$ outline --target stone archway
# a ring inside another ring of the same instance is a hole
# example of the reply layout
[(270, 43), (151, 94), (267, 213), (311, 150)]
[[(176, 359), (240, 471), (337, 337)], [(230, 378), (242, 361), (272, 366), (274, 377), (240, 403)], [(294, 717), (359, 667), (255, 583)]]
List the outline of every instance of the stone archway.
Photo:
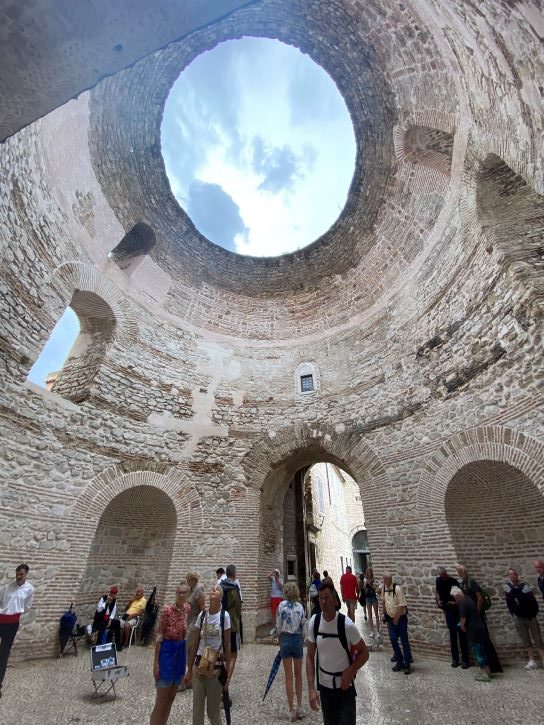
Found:
[[(258, 575), (271, 570), (276, 564), (282, 541), (281, 526), (284, 496), (290, 482), (298, 471), (317, 462), (331, 463), (346, 471), (358, 484), (367, 503), (365, 507), (369, 533), (378, 561), (385, 542), (386, 532), (383, 522), (390, 485), (386, 470), (378, 456), (359, 434), (340, 432), (329, 426), (314, 428), (294, 425), (256, 443), (244, 460), (244, 471), (248, 480), (252, 480), (259, 491), (258, 553), (257, 568)], [(258, 578), (255, 589), (259, 593), (256, 602), (255, 629), (269, 621), (268, 592)]]
[(148, 485), (138, 485), (117, 494), (107, 506), (98, 523), (91, 546), (77, 601), (82, 611), (89, 610), (89, 620), (97, 599), (114, 584), (120, 587), (119, 602), (124, 605), (132, 595), (137, 585), (141, 583), (147, 595), (156, 585), (158, 601), (164, 601), (175, 540), (177, 523), (176, 508), (168, 495), (158, 488)]
[[(161, 567), (160, 577), (162, 584), (161, 602), (172, 597), (176, 586), (188, 569), (194, 566), (193, 545), (194, 532), (202, 531), (203, 526), (201, 502), (198, 493), (180, 470), (173, 468), (162, 471), (159, 463), (154, 466), (160, 470), (140, 470), (128, 472), (121, 466), (108, 468), (93, 479), (74, 504), (71, 515), (79, 523), (74, 536), (73, 549), (77, 548), (80, 560), (86, 563), (78, 574), (78, 603), (88, 607), (93, 604), (96, 591), (101, 592), (100, 587), (122, 582), (124, 577), (130, 587), (135, 583), (135, 578), (145, 577), (153, 561)], [(107, 553), (103, 549), (109, 542), (119, 541), (125, 556), (129, 559), (131, 542), (139, 563), (130, 566), (128, 575), (118, 574), (117, 569), (107, 564)], [(122, 536), (129, 526), (141, 526), (140, 520), (151, 515), (151, 521), (145, 545), (137, 543), (137, 538), (130, 534), (127, 543)], [(112, 537), (106, 534), (107, 527), (119, 529)], [(96, 576), (103, 563), (106, 572)], [(117, 577), (116, 581), (104, 580), (112, 576)], [(91, 579), (100, 581), (95, 585), (91, 585)]]
[(489, 591), (493, 604), (488, 614), (489, 623), (499, 648), (520, 645), (502, 597), (502, 586), (508, 566), (514, 566), (523, 578), (534, 579), (533, 561), (541, 554), (541, 546), (544, 539), (544, 497), (529, 477), (512, 465), (498, 461), (480, 460), (465, 465), (450, 479), (445, 498), (445, 508), (446, 518), (457, 559), (467, 567), (471, 575)]

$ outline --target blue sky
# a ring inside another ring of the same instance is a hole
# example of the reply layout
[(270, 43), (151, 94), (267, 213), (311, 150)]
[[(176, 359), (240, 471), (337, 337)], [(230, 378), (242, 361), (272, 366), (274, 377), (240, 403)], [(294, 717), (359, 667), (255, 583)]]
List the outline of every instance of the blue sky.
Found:
[(258, 38), (244, 38), (223, 43), (198, 57), (183, 71), (173, 87), (166, 104), (162, 126), (162, 150), (173, 193), (199, 230), (212, 241), (232, 251), (257, 256), (274, 256), (293, 251), (314, 241), (334, 223), (344, 206), (353, 174), (356, 149), (352, 124), (344, 101), (331, 78), (307, 56), (295, 48), (273, 40)]
[(29, 372), (28, 379), (32, 382), (44, 387), (45, 378), (48, 373), (60, 370), (79, 332), (80, 326), (77, 316), (70, 306), (68, 307), (54, 328), (51, 335), (42, 352)]

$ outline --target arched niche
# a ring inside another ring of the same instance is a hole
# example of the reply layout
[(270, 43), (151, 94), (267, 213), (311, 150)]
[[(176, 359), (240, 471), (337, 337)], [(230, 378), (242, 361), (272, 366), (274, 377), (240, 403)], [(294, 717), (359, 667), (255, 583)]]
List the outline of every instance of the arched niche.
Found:
[(131, 228), (119, 243), (110, 253), (110, 258), (119, 268), (129, 276), (131, 276), (146, 256), (147, 256), (155, 249), (156, 243), (156, 236), (152, 227), (140, 220)]
[(50, 386), (50, 390), (76, 403), (84, 402), (89, 396), (90, 390), (99, 368), (106, 354), (107, 348), (114, 335), (116, 323), (115, 316), (110, 306), (100, 297), (92, 292), (76, 290), (70, 303), (79, 320), (80, 331), (65, 361), (63, 366)]
[(159, 601), (164, 602), (176, 536), (177, 516), (173, 501), (165, 492), (151, 485), (138, 485), (123, 491), (113, 498), (102, 513), (94, 535), (81, 584), (78, 599), (80, 608), (90, 616), (100, 596), (115, 583), (120, 589), (118, 597), (120, 606), (124, 607), (132, 595), (137, 584), (142, 584), (147, 596), (151, 589), (156, 585)]
[(544, 538), (544, 496), (532, 480), (515, 466), (500, 461), (488, 460), (477, 460), (463, 466), (450, 480), (445, 494), (445, 514), (457, 559), (467, 567), (471, 575), (488, 590), (494, 603), (488, 613), (489, 624), (499, 647), (518, 647), (518, 639), (503, 600), (502, 587), (508, 567), (513, 565), (524, 579), (534, 580), (533, 560), (542, 554), (541, 549)]

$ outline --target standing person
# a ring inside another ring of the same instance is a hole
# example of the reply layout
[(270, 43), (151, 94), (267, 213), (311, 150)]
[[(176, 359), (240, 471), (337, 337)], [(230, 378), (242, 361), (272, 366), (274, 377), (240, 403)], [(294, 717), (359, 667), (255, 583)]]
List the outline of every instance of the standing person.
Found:
[(221, 586), (223, 593), (221, 604), (223, 608), (229, 615), (230, 625), (229, 625), (231, 641), (228, 674), (228, 680), (230, 683), (235, 668), (239, 643), (239, 636), (242, 607), (242, 603), (239, 586), (236, 582), (236, 569), (235, 565), (229, 564), (226, 570), (226, 579), (221, 581)]
[(165, 605), (161, 613), (156, 643), (153, 669), (156, 691), (156, 702), (150, 718), (150, 725), (166, 725), (175, 696), (185, 674), (186, 660), (186, 644), (187, 622), (190, 606), (187, 602), (189, 588), (187, 584), (181, 584), (177, 587), (175, 604)]
[(32, 606), (33, 602), (34, 589), (33, 585), (26, 581), (29, 569), (28, 564), (20, 564), (15, 571), (15, 581), (5, 585), (0, 589), (0, 698), (2, 694), (2, 686), (11, 649), (19, 626), (21, 614), (27, 613)]
[(365, 621), (367, 621), (366, 601), (364, 585), (365, 581), (365, 577), (363, 572), (358, 573), (359, 585), (359, 604), (361, 605)]
[(271, 589), (270, 596), (270, 604), (273, 626), (273, 627), (270, 633), (272, 635), (276, 634), (275, 622), (277, 610), (283, 599), (283, 579), (281, 578), (279, 569), (274, 569), (267, 577), (270, 582)]
[[(374, 578), (373, 570), (370, 566), (366, 571), (364, 589), (366, 604), (366, 609), (368, 617), (370, 631), (373, 638), (380, 638), (380, 622), (378, 600)], [(373, 614), (376, 621), (376, 631), (374, 631)]]
[[(204, 712), (205, 704), (210, 725), (221, 725), (221, 710), (222, 692), (227, 692), (230, 681), (230, 674), (223, 685), (220, 680), (221, 662), (227, 673), (230, 672), (231, 639), (230, 618), (228, 612), (221, 609), (221, 600), (224, 592), (220, 586), (214, 585), (210, 591), (208, 609), (203, 611), (197, 618), (196, 623), (198, 638), (193, 641), (189, 651), (189, 665), (184, 681), (188, 688), (192, 682), (193, 696), (193, 714), (192, 721), (193, 725), (204, 725)], [(217, 654), (217, 665), (209, 675), (201, 674), (197, 668), (208, 647)]]
[(345, 572), (340, 579), (340, 585), (342, 600), (347, 605), (348, 617), (354, 622), (355, 620), (355, 612), (357, 600), (359, 592), (359, 586), (357, 577), (352, 572), (352, 568), (348, 565), (346, 568)]
[(452, 586), (450, 593), (455, 600), (459, 609), (460, 627), (462, 631), (466, 633), (475, 659), (480, 669), (480, 673), (476, 675), (475, 679), (482, 682), (490, 682), (490, 673), (489, 662), (486, 655), (486, 639), (488, 639), (487, 629), (484, 623), (482, 614), (478, 611), (477, 606), (469, 594), (465, 593), (457, 586)]
[[(189, 652), (193, 643), (200, 635), (200, 631), (196, 626), (196, 622), (200, 612), (204, 610), (206, 605), (204, 589), (199, 582), (199, 575), (196, 571), (187, 572), (186, 580), (189, 587), (188, 602), (190, 609), (188, 617), (188, 622), (186, 642), (186, 650)], [(182, 683), (180, 690), (185, 689), (185, 683)]]
[(538, 650), (544, 663), (544, 646), (537, 618), (539, 608), (531, 586), (520, 580), (517, 570), (511, 567), (508, 571), (508, 578), (504, 585), (504, 590), (507, 607), (513, 619), (518, 634), (527, 652), (530, 659), (524, 669), (530, 670), (539, 668), (538, 664), (533, 653)]
[(327, 570), (323, 570), (323, 576), (322, 583), (327, 582), (332, 588), (333, 594), (335, 601), (335, 607), (338, 612), (341, 608), (341, 602), (336, 589), (332, 578), (329, 574)]
[[(312, 617), (308, 626), (306, 669), (310, 708), (316, 712), (321, 706), (324, 725), (356, 725), (356, 694), (354, 683), (357, 671), (367, 662), (369, 655), (366, 645), (354, 623), (335, 609), (334, 589), (328, 581), (323, 581), (319, 589), (319, 601), (322, 612)], [(355, 647), (356, 655), (352, 661), (351, 651)], [(316, 651), (317, 653), (317, 672), (316, 669)], [(317, 691), (315, 683), (317, 673)]]
[(535, 569), (538, 576), (538, 587), (543, 599), (544, 599), (544, 562), (541, 560), (536, 560), (534, 563)]
[[(410, 664), (412, 660), (408, 634), (407, 604), (402, 589), (398, 584), (394, 583), (390, 573), (385, 573), (383, 577), (384, 586), (381, 592), (381, 596), (384, 613), (384, 619), (387, 624), (390, 641), (394, 652), (395, 659), (394, 672), (404, 671), (404, 675), (409, 675), (411, 671)], [(400, 637), (402, 650), (398, 642)]]
[[(279, 638), (280, 648), (280, 653), (284, 669), (286, 691), (289, 710), (289, 718), (291, 722), (304, 718), (302, 706), (302, 671), (303, 649), (303, 628), (305, 620), (305, 612), (300, 600), (300, 594), (297, 584), (293, 582), (288, 582), (282, 587), (285, 598), (279, 605), (276, 615), (276, 630)], [(293, 670), (297, 703), (296, 710), (294, 706)]]
[(435, 594), (437, 606), (444, 611), (446, 623), (449, 631), (451, 656), (452, 658), (451, 666), (455, 668), (459, 666), (459, 647), (461, 652), (461, 657), (462, 669), (466, 669), (470, 666), (467, 634), (459, 625), (460, 619), (458, 603), (451, 593), (453, 587), (460, 588), (459, 582), (454, 578), (448, 575), (447, 570), (443, 567), (438, 567), (438, 575), (435, 581)]
[(310, 584), (309, 591), (310, 600), (311, 606), (311, 615), (315, 614), (321, 611), (319, 604), (318, 590), (321, 583), (321, 575), (316, 569), (313, 573), (313, 577)]
[(485, 656), (491, 673), (495, 674), (503, 672), (497, 653), (490, 636), (484, 609), (484, 601), (481, 587), (474, 579), (470, 577), (467, 568), (458, 562), (455, 567), (460, 579), (460, 587), (463, 593), (468, 595), (472, 599), (476, 606), (478, 613), (482, 619), (487, 635), (484, 641)]
[(96, 640), (97, 644), (101, 644), (105, 643), (106, 631), (111, 620), (115, 619), (116, 609), (116, 599), (118, 592), (118, 587), (112, 586), (108, 593), (102, 596), (99, 600), (96, 607), (92, 628), (93, 631), (97, 631), (97, 636)]

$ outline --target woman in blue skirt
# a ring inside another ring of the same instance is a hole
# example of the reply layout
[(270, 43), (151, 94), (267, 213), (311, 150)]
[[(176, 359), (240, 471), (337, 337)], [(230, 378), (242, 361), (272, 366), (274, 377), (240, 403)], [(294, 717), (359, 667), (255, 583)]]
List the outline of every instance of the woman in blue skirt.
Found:
[(175, 696), (185, 674), (186, 660), (186, 646), (185, 639), (187, 631), (187, 619), (191, 608), (187, 601), (189, 590), (188, 584), (181, 584), (177, 587), (175, 604), (165, 606), (161, 613), (155, 649), (153, 672), (156, 689), (156, 702), (150, 718), (150, 725), (166, 725)]

